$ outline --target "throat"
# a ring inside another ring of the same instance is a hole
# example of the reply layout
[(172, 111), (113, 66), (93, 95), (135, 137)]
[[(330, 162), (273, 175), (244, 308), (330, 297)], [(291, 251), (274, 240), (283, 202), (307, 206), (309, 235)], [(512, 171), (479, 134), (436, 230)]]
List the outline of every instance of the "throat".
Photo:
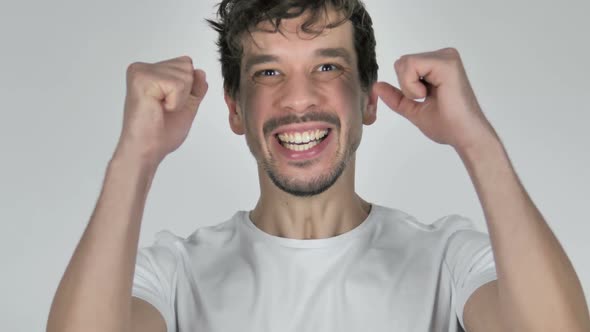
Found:
[(313, 225), (311, 221), (312, 220), (306, 220), (304, 226), (304, 230), (303, 239), (314, 239), (318, 236), (314, 237), (313, 232)]

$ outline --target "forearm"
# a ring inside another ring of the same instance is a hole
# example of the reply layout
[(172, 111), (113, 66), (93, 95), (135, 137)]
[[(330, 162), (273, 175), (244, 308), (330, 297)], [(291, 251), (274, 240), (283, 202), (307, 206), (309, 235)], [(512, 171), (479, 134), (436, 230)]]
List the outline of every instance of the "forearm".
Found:
[(108, 166), (102, 190), (94, 212), (63, 276), (53, 301), (48, 320), (47, 331), (53, 332), (76, 331), (126, 331), (130, 319), (131, 301), (131, 290), (141, 222), (145, 203), (155, 169), (132, 158), (113, 158)]
[(503, 317), (506, 323), (516, 331), (590, 331), (590, 322), (582, 288), (572, 265), (558, 241), (520, 182), (512, 166), (508, 156), (500, 140), (494, 137), (486, 140), (468, 150), (458, 152), (471, 178), (483, 208), (490, 236), (496, 264), (498, 279), (498, 296)]

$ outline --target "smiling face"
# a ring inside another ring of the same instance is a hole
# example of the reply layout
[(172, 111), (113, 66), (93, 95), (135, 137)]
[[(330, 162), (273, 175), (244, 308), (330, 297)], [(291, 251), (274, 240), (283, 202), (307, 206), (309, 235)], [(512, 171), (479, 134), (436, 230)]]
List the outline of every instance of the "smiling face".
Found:
[[(349, 21), (334, 28), (326, 29), (318, 36), (297, 32), (305, 16), (281, 21), (281, 33), (268, 32), (270, 25), (263, 23), (251, 35), (245, 34), (243, 40), (244, 51), (241, 64), (241, 77), (239, 91), (235, 100), (225, 94), (230, 111), (230, 124), (234, 133), (246, 135), (247, 144), (258, 163), (275, 185), (284, 191), (296, 196), (311, 196), (323, 192), (336, 182), (354, 155), (360, 142), (363, 124), (371, 124), (375, 119), (376, 97), (365, 92), (361, 89), (353, 40), (353, 27)], [(330, 12), (328, 19), (336, 19), (335, 13)]]

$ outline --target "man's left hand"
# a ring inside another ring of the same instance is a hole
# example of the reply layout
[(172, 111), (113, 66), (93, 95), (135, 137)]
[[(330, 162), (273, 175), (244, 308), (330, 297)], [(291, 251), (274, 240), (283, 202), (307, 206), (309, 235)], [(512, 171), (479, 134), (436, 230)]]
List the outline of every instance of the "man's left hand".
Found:
[[(445, 48), (438, 51), (401, 56), (394, 64), (401, 90), (385, 82), (375, 83), (375, 92), (389, 107), (406, 118), (419, 128), (426, 136), (438, 143), (451, 145), (458, 151), (465, 151), (486, 139), (497, 139), (497, 135), (489, 122), (484, 115), (479, 105), (469, 82), (458, 51), (453, 48)], [(414, 100), (424, 98), (422, 102)]]

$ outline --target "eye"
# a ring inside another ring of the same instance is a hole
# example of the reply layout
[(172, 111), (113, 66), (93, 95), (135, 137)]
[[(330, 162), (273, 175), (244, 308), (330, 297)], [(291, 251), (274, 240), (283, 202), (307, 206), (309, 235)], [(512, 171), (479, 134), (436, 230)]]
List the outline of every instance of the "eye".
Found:
[(345, 68), (337, 64), (327, 63), (326, 64), (322, 64), (318, 66), (313, 74), (316, 80), (323, 81), (328, 81), (343, 76), (341, 75), (347, 72)]
[(274, 85), (281, 82), (284, 78), (284, 74), (280, 71), (276, 69), (263, 69), (255, 72), (254, 73), (251, 79), (254, 83), (265, 85)]
[(271, 69), (263, 69), (265, 70), (260, 70), (254, 73), (254, 77), (270, 77), (277, 76), (280, 74), (277, 70)]
[(322, 72), (329, 71), (334, 71), (339, 69), (340, 68), (336, 65), (332, 64), (323, 64), (318, 67), (318, 70)]

